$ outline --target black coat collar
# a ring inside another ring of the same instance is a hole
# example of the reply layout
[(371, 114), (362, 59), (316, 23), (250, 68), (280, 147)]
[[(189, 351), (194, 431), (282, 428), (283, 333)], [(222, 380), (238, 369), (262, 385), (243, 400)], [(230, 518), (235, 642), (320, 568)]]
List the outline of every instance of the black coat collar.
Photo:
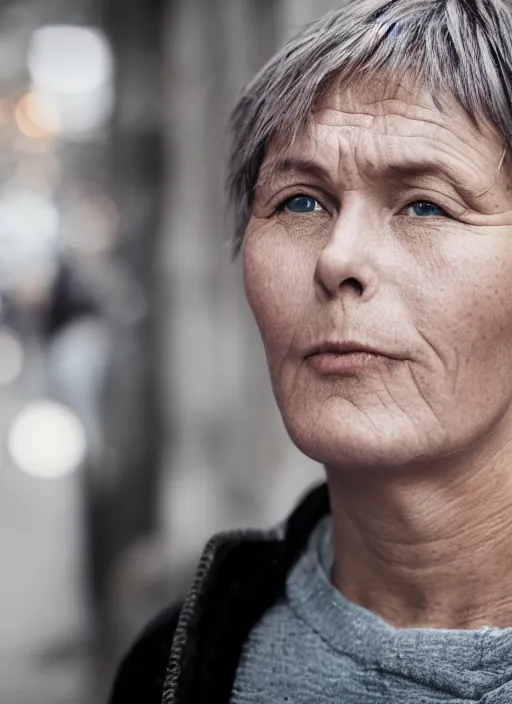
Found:
[(253, 626), (284, 592), (287, 575), (303, 551), (314, 526), (329, 510), (328, 488), (325, 483), (308, 492), (282, 526), (270, 532), (242, 531), (217, 535), (206, 546), (198, 568), (195, 579), (181, 612), (174, 636), (163, 689), (162, 704), (221, 704), (229, 700), (242, 648)]

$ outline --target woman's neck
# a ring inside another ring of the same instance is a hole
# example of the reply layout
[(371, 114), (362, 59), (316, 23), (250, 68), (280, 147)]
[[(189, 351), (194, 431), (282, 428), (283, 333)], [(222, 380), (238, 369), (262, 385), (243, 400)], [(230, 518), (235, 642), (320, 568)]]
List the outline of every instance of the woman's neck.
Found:
[(507, 464), (503, 452), (491, 462), (464, 474), (459, 467), (448, 473), (440, 470), (395, 475), (384, 470), (362, 476), (362, 472), (340, 473), (333, 469), (327, 469), (333, 524), (335, 557), (332, 575), (333, 584), (350, 600), (376, 613), (396, 627), (418, 627), (472, 629), (483, 626), (512, 627), (512, 457)]

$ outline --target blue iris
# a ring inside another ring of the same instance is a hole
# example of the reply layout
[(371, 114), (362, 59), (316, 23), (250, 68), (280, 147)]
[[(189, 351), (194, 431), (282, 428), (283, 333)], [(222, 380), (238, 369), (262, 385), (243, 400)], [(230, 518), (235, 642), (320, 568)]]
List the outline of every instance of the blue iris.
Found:
[(419, 217), (428, 216), (443, 215), (443, 211), (440, 207), (433, 203), (427, 202), (419, 201), (412, 204), (408, 207), (415, 209), (415, 215)]
[(318, 202), (313, 198), (306, 196), (295, 196), (297, 197), (290, 198), (285, 204), (286, 209), (293, 213), (299, 214), (315, 212), (317, 210)]

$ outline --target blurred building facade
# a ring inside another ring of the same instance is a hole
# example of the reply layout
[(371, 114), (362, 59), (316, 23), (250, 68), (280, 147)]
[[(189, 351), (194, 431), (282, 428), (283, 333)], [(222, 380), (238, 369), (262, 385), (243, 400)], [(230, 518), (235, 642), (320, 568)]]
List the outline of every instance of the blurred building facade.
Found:
[[(102, 700), (120, 656), (148, 618), (186, 590), (204, 542), (216, 531), (244, 526), (266, 526), (281, 520), (308, 485), (322, 478), (322, 469), (299, 452), (286, 435), (270, 386), (262, 344), (244, 295), (240, 260), (231, 262), (223, 189), (226, 119), (242, 86), (284, 41), (322, 13), (339, 7), (343, 0), (68, 0), (23, 0), (0, 4), (0, 43), (12, 67), (0, 81), (0, 162), (5, 176), (0, 187), (0, 292), (3, 300), (0, 334), (1, 539), (8, 571), (0, 591), (0, 619), (8, 626), (0, 642), (0, 701), (10, 704), (83, 704)], [(28, 253), (13, 251), (13, 240), (22, 232)]]

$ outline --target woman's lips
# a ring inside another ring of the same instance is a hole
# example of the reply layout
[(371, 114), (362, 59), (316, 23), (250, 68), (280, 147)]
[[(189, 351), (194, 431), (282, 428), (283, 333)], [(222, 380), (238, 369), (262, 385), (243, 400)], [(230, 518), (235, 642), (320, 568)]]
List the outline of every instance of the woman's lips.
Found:
[(346, 353), (334, 352), (325, 352), (312, 355), (308, 357), (308, 361), (317, 372), (323, 374), (341, 374), (357, 370), (369, 369), (378, 366), (388, 365), (393, 362), (398, 361), (386, 356), (362, 351), (355, 351)]

